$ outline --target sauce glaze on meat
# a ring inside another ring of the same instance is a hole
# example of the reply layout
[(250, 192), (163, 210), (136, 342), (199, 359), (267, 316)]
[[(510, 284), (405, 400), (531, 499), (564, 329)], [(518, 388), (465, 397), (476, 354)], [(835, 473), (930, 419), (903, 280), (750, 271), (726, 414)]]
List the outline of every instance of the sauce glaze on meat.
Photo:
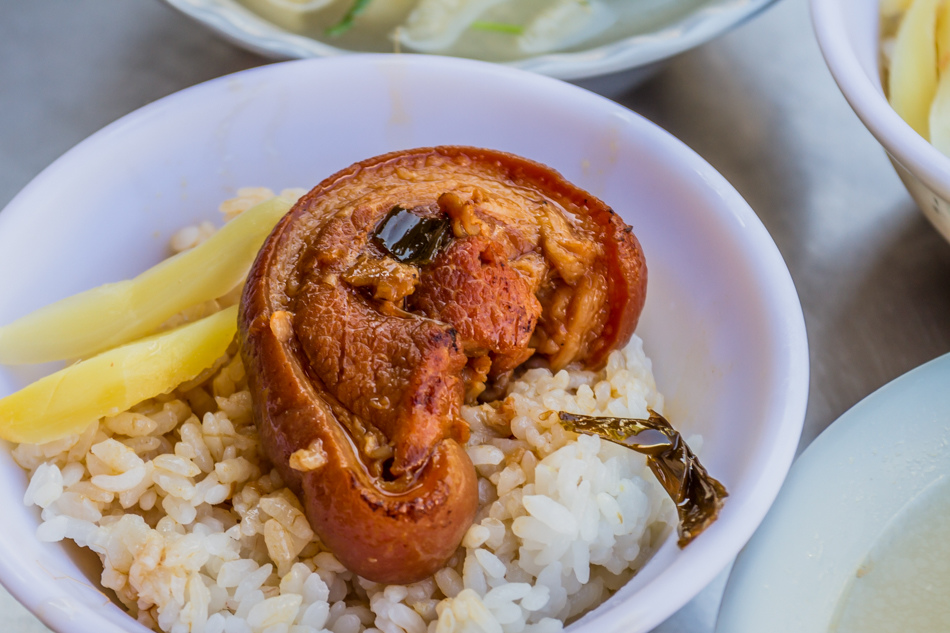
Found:
[[(398, 152), (362, 161), (326, 179), (298, 202), (265, 242), (245, 287), (239, 322), (244, 356), (265, 452), (289, 485), (300, 493), (307, 516), (320, 538), (349, 570), (376, 582), (410, 583), (434, 573), (453, 554), (476, 514), (478, 497), (475, 471), (463, 448), (469, 430), (459, 414), (462, 404), (501, 390), (516, 368), (529, 359), (557, 370), (573, 363), (593, 368), (603, 365), (609, 352), (629, 340), (644, 304), (647, 276), (642, 251), (630, 228), (606, 205), (545, 166), (506, 153), (466, 147), (434, 147)], [(397, 225), (424, 227), (401, 241)], [(422, 240), (422, 249), (405, 248), (407, 241)]]

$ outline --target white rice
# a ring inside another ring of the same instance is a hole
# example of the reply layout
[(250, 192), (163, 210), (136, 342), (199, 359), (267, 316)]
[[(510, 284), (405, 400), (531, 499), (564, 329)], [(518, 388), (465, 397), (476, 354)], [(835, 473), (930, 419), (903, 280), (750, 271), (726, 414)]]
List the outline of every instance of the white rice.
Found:
[[(235, 348), (215, 369), (167, 394), (140, 404), (77, 435), (43, 445), (19, 445), (12, 454), (31, 475), (24, 502), (42, 509), (37, 537), (45, 542), (69, 539), (96, 552), (102, 561), (101, 586), (112, 590), (134, 619), (155, 630), (171, 633), (554, 633), (573, 618), (603, 602), (642, 566), (675, 519), (674, 508), (638, 454), (598, 438), (567, 433), (547, 411), (646, 418), (648, 407), (662, 412), (662, 402), (638, 337), (625, 348), (612, 354), (601, 372), (530, 370), (511, 386), (502, 403), (462, 408), (473, 433), (467, 449), (479, 475), (480, 510), (455, 556), (433, 577), (408, 586), (383, 586), (352, 575), (315, 537), (295, 495), (283, 485), (275, 471), (264, 472), (243, 366)], [(267, 189), (248, 189), (221, 206), (230, 217), (273, 194)], [(174, 248), (194, 246), (209, 235), (207, 228), (188, 227), (173, 238)], [(237, 292), (172, 321), (195, 319), (236, 300)], [(294, 190), (281, 194), (295, 199), (302, 192)]]

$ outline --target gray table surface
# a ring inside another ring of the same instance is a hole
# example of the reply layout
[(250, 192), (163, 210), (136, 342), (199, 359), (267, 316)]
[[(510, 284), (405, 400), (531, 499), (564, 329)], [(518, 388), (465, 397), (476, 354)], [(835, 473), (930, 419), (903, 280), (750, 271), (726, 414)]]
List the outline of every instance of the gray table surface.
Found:
[[(917, 210), (878, 145), (850, 109), (827, 71), (812, 32), (806, 0), (782, 0), (764, 13), (720, 39), (673, 59), (653, 80), (614, 98), (679, 137), (722, 173), (758, 213), (783, 254), (801, 297), (810, 343), (811, 391), (800, 451), (847, 409), (882, 385), (918, 365), (950, 350), (950, 248)], [(155, 0), (0, 0), (0, 209), (31, 179), (72, 145), (120, 116), (169, 93), (220, 75), (267, 63), (266, 59), (232, 46)], [(723, 572), (707, 589), (657, 629), (656, 633), (711, 633), (728, 572)], [(38, 633), (46, 628), (0, 588), (0, 632)]]

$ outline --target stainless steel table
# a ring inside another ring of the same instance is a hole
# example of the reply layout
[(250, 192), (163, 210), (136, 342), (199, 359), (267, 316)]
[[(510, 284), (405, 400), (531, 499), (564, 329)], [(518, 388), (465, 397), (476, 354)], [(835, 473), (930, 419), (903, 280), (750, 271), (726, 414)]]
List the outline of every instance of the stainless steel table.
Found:
[[(719, 170), (756, 210), (784, 255), (803, 302), (811, 349), (811, 393), (800, 450), (837, 417), (870, 392), (908, 370), (950, 350), (950, 248), (927, 223), (901, 185), (880, 148), (849, 108), (825, 67), (811, 30), (806, 0), (782, 0), (766, 12), (719, 40), (677, 57), (648, 83), (614, 98), (675, 134)], [(135, 108), (200, 81), (268, 62), (225, 42), (158, 2), (118, 0), (0, 0), (0, 207), (45, 166), (81, 139)], [(711, 633), (727, 575), (725, 571), (700, 595), (660, 627), (655, 633)], [(47, 629), (0, 589), (0, 630), (11, 633), (36, 633)]]

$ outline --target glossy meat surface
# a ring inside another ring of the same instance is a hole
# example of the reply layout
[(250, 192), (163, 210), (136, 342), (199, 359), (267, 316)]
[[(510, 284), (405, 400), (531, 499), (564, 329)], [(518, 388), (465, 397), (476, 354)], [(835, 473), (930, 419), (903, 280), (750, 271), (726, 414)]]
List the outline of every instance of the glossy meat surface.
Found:
[(493, 384), (502, 384), (518, 366), (533, 356), (555, 369), (574, 363), (595, 367), (631, 336), (645, 299), (646, 269), (640, 247), (630, 229), (604, 204), (541, 165), (508, 154), (475, 148), (439, 147), (395, 153), (364, 161), (327, 179), (299, 201), (266, 241), (245, 287), (240, 320), (242, 344), (265, 450), (286, 481), (301, 494), (307, 514), (318, 535), (347, 567), (372, 581), (413, 583), (439, 569), (454, 552), (475, 515), (478, 497), (475, 472), (462, 447), (469, 436), (459, 408)]
[(529, 284), (521, 274), (507, 264), (505, 251), (496, 242), (477, 236), (460, 238), (443, 251), (422, 273), (419, 286), (409, 299), (411, 308), (435, 320), (453, 325), (466, 355), (472, 357), (490, 355), (494, 373), (510, 371), (526, 360), (531, 354), (529, 343), (541, 312), (541, 306)]

